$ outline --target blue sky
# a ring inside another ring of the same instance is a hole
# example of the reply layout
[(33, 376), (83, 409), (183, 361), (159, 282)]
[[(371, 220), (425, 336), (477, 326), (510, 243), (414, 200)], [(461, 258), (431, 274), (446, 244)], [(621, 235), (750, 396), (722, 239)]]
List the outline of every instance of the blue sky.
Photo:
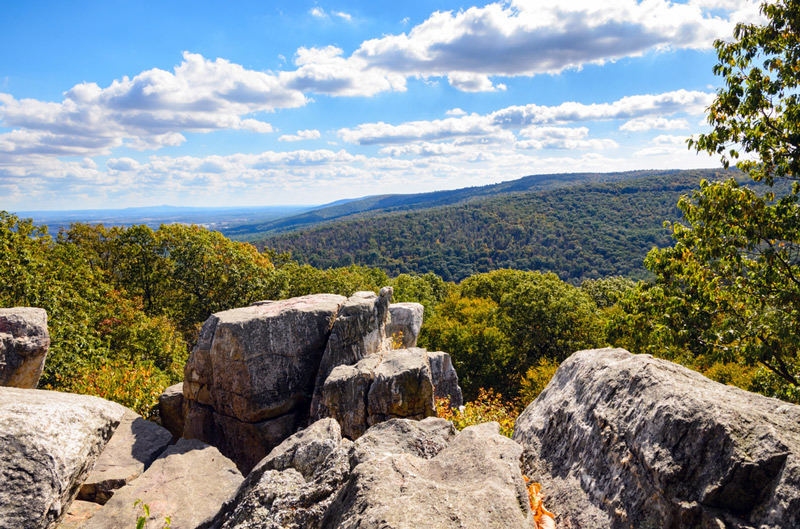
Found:
[(703, 116), (720, 80), (712, 75), (715, 38), (730, 38), (735, 22), (758, 22), (758, 3), (745, 0), (629, 0), (514, 1), (493, 3), (435, 2), (172, 1), (30, 2), (0, 0), (0, 143), (0, 208), (12, 211), (51, 209), (109, 208), (166, 204), (202, 206), (316, 204), (372, 194), (418, 192), (492, 183), (538, 173), (718, 166), (717, 160), (686, 150), (685, 139), (706, 129)]

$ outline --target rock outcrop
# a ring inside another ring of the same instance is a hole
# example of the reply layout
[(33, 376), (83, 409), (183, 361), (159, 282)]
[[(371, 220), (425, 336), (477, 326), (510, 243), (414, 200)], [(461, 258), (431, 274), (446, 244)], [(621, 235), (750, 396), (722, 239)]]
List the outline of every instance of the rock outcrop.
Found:
[(393, 292), (391, 287), (383, 287), (378, 297), (372, 292), (358, 292), (346, 300), (337, 315), (316, 376), (315, 388), (310, 411), (311, 417), (318, 418), (328, 416), (327, 410), (322, 409), (322, 397), (321, 390), (327, 378), (336, 367), (342, 365), (353, 365), (364, 358), (388, 349), (385, 327), (389, 316), (389, 304)]
[(203, 325), (198, 342), (186, 365), (183, 390), (185, 411), (184, 437), (200, 439), (219, 448), (222, 453), (234, 460), (243, 472), (247, 472), (275, 446), (293, 433), (308, 413), (308, 402), (334, 320), (345, 298), (337, 295), (319, 294), (225, 311), (212, 315)]
[(548, 499), (547, 507), (560, 515), (556, 521), (559, 527), (663, 528), (752, 528), (771, 529), (800, 527), (800, 407), (719, 384), (681, 366), (646, 355), (633, 355), (622, 349), (602, 349), (577, 352), (562, 363), (550, 384), (516, 421), (514, 439), (525, 447), (525, 471), (541, 480)]
[(412, 348), (417, 346), (417, 342), (423, 321), (424, 306), (418, 303), (403, 302), (389, 305), (390, 321), (386, 327), (386, 334), (393, 339), (393, 341), (400, 344), (402, 348)]
[[(433, 414), (433, 387), (440, 383), (441, 391), (450, 391), (460, 404), (460, 391), (452, 364), (445, 353), (435, 353), (432, 365), (424, 349), (413, 349), (403, 353), (391, 350), (391, 341), (386, 334), (393, 290), (384, 286), (378, 296), (372, 292), (358, 292), (349, 298), (326, 294), (308, 296), (281, 301), (260, 302), (248, 307), (213, 314), (203, 325), (197, 345), (186, 366), (181, 400), (174, 387), (161, 396), (160, 403), (163, 424), (176, 434), (180, 429), (182, 437), (198, 439), (218, 447), (223, 454), (235, 461), (242, 472), (247, 473), (272, 449), (304, 425), (325, 417), (334, 417), (340, 421), (347, 437), (355, 438), (373, 424), (394, 417), (423, 418)], [(410, 325), (415, 334), (421, 321), (415, 319)]]
[(424, 349), (399, 349), (364, 358), (354, 365), (341, 365), (335, 368), (326, 379), (321, 391), (322, 408), (341, 425), (343, 435), (351, 439), (356, 439), (372, 425), (394, 418), (422, 419), (434, 415), (433, 384), (427, 353)]
[(457, 435), (450, 422), (430, 418), (423, 421), (396, 419), (376, 425), (353, 443), (341, 437), (335, 420), (323, 419), (281, 445), (251, 473), (240, 488), (235, 501), (221, 511), (212, 526), (226, 529), (263, 527), (300, 528), (410, 528), (417, 527), (497, 529), (533, 528), (533, 520), (520, 467), (521, 446), (498, 434), (498, 424), (492, 423), (466, 429)]
[(0, 387), (0, 498), (0, 529), (41, 529), (54, 527), (63, 517), (95, 462), (122, 419), (125, 409), (120, 405), (95, 397), (39, 390)]
[(121, 421), (115, 432), (97, 460), (93, 469), (81, 487), (77, 499), (93, 502), (103, 505), (110, 499), (114, 492), (142, 474), (170, 444), (172, 440), (172, 433), (152, 422), (146, 420), (131, 410), (126, 409)]
[(142, 506), (135, 505), (138, 500), (149, 506), (151, 520), (161, 528), (165, 517), (170, 517), (171, 529), (194, 529), (207, 526), (222, 506), (232, 499), (243, 479), (231, 460), (226, 458), (215, 448), (197, 440), (182, 439), (170, 447), (140, 476), (115, 492), (113, 496), (104, 506), (82, 525), (80, 529), (129, 529), (135, 525), (138, 516), (143, 515)]
[(50, 343), (50, 339), (47, 324), (47, 313), (41, 308), (17, 307), (15, 308), (0, 308), (0, 386), (7, 386), (21, 388), (36, 388), (43, 370)]

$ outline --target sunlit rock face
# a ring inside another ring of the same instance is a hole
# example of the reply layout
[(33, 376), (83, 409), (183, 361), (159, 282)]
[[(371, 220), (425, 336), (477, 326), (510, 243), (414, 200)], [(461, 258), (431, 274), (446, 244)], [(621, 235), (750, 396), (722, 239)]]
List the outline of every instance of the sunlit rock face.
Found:
[(701, 375), (676, 364), (646, 355), (634, 355), (620, 348), (579, 351), (563, 362), (549, 385), (516, 421), (514, 439), (525, 447), (525, 472), (537, 477), (547, 492), (548, 508), (560, 514), (557, 523), (578, 527), (643, 528), (647, 527), (766, 528), (800, 527), (800, 407), (711, 381)]

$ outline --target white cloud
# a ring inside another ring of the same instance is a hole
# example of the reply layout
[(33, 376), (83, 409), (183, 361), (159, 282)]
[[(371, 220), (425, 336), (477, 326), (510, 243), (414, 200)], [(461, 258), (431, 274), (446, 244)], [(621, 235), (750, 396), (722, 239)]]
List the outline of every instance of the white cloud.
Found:
[(299, 48), (295, 59), (296, 71), (279, 73), (280, 80), (289, 88), (303, 92), (307, 91), (338, 96), (363, 96), (368, 97), (384, 91), (406, 91), (406, 79), (404, 75), (370, 68), (362, 59), (342, 57), (343, 50), (334, 46), (328, 46), (323, 48)]
[(309, 12), (309, 14), (317, 18), (325, 18), (328, 16), (327, 15), (323, 9), (319, 7), (315, 6)]
[(460, 108), (455, 108), (448, 110), (444, 113), (449, 116), (461, 116), (466, 114), (466, 112)]
[(656, 129), (664, 130), (675, 129), (688, 129), (689, 125), (687, 119), (669, 119), (662, 117), (649, 116), (632, 119), (620, 126), (620, 130), (636, 132), (646, 131)]
[(558, 73), (566, 69), (579, 68), (587, 64), (600, 64), (622, 58), (639, 56), (649, 51), (668, 49), (710, 49), (715, 39), (729, 36), (735, 23), (753, 16), (759, 3), (755, 0), (729, 1), (702, 1), (679, 4), (664, 0), (609, 0), (602, 2), (552, 2), (544, 0), (519, 0), (506, 3), (495, 3), (458, 12), (437, 12), (405, 34), (388, 36), (363, 42), (350, 59), (359, 59), (368, 71), (377, 70), (418, 77), (447, 76), (453, 86), (464, 91), (481, 91), (502, 89), (492, 83), (488, 76), (528, 76)]
[(352, 21), (352, 16), (346, 12), (332, 11), (333, 15), (341, 18), (347, 21)]
[(308, 140), (319, 139), (321, 136), (319, 131), (311, 129), (312, 130), (303, 130), (297, 131), (296, 135), (283, 135), (278, 138), (278, 141), (290, 142)]
[(222, 59), (211, 61), (199, 55), (185, 52), (181, 63), (172, 72), (156, 69), (145, 71), (132, 78), (124, 77), (104, 89), (93, 83), (82, 83), (67, 91), (61, 103), (45, 102), (29, 99), (18, 100), (8, 94), (0, 94), (0, 125), (16, 130), (0, 136), (0, 156), (18, 156), (30, 154), (73, 156), (107, 154), (124, 143), (135, 149), (154, 149), (182, 144), (185, 140), (182, 132), (208, 132), (221, 129), (240, 129), (263, 133), (273, 131), (270, 124), (251, 118), (241, 119), (248, 114), (302, 106), (308, 101), (301, 91), (290, 88), (276, 75), (250, 70)]
[(678, 113), (695, 114), (702, 112), (714, 98), (713, 94), (680, 90), (661, 94), (627, 96), (611, 103), (587, 104), (568, 102), (555, 106), (528, 105), (508, 107), (485, 115), (472, 114), (431, 121), (415, 121), (392, 125), (383, 122), (362, 124), (353, 129), (345, 128), (338, 131), (338, 135), (345, 141), (362, 145), (407, 143), (415, 141), (432, 141), (469, 136), (482, 136), (496, 134), (501, 130), (520, 129), (534, 125), (559, 125), (594, 121), (629, 120), (640, 117), (667, 115)]

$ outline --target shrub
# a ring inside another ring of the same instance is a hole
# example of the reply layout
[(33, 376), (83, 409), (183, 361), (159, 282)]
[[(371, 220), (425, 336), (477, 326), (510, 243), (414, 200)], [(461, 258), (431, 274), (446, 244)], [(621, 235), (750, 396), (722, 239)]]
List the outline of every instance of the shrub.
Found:
[(501, 394), (481, 388), (477, 398), (458, 408), (451, 408), (449, 398), (436, 398), (436, 404), (437, 416), (451, 422), (459, 431), (467, 427), (492, 421), (500, 423), (500, 433), (508, 437), (512, 435), (515, 421), (520, 412), (519, 408), (514, 402), (504, 401)]

